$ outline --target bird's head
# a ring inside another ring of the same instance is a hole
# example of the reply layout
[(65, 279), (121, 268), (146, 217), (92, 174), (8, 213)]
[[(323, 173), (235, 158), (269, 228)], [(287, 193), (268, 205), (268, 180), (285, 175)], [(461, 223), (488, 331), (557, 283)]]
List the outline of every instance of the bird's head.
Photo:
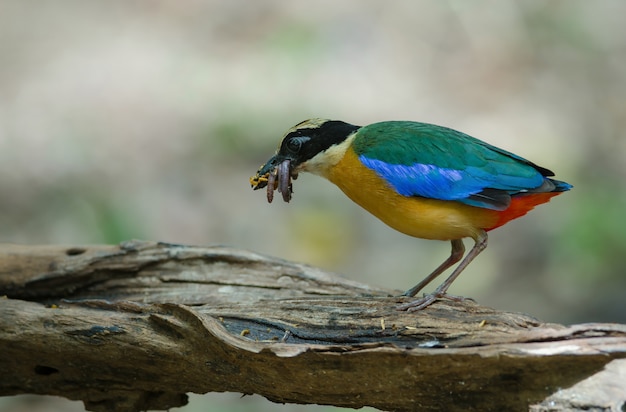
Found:
[(340, 145), (360, 127), (340, 121), (314, 118), (302, 122), (289, 129), (283, 138), (275, 154), (265, 164), (260, 167), (255, 176), (250, 178), (250, 183), (254, 190), (268, 187), (268, 201), (272, 201), (274, 189), (278, 189), (287, 203), (290, 199), (292, 191), (291, 186), (291, 178), (296, 179), (299, 172), (304, 171), (324, 175), (324, 171), (339, 161), (346, 149)]

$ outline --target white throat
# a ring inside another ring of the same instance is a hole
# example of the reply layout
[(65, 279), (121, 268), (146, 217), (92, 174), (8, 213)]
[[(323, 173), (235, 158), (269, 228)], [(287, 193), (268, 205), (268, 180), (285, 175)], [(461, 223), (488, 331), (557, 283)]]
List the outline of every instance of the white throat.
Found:
[(333, 167), (342, 159), (354, 140), (356, 133), (353, 133), (340, 143), (332, 146), (316, 155), (307, 161), (302, 163), (298, 168), (298, 171), (303, 171), (318, 175), (323, 177), (327, 176), (329, 169)]

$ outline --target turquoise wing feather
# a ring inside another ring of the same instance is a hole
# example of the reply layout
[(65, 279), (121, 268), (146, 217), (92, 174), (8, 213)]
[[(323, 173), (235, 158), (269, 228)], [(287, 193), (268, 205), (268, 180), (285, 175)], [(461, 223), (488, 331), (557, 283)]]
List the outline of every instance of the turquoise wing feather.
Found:
[(474, 206), (498, 210), (508, 207), (511, 195), (539, 188), (553, 181), (544, 176), (554, 176), (552, 172), (514, 154), (498, 148), (463, 133), (447, 128), (430, 124), (405, 121), (391, 121), (372, 124), (359, 129), (353, 142), (353, 148), (365, 166), (373, 170), (389, 183), (397, 192), (405, 196), (419, 196), (436, 199), (457, 201)]

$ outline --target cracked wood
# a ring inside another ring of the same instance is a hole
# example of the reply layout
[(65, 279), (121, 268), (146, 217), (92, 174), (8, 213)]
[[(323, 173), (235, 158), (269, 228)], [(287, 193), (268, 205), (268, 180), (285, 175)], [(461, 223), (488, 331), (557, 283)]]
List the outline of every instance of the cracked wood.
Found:
[(527, 410), (561, 388), (567, 388), (600, 371), (614, 359), (626, 356), (626, 326), (605, 324), (565, 326), (544, 323), (527, 315), (502, 312), (470, 302), (440, 301), (420, 313), (397, 312), (394, 307), (408, 298), (397, 297), (399, 291), (378, 289), (329, 274), (308, 266), (225, 247), (196, 247), (150, 242), (130, 241), (117, 246), (29, 246), (1, 245), (0, 253), (0, 327), (0, 368), (8, 373), (0, 374), (0, 396), (24, 393), (52, 394), (83, 400), (90, 411), (164, 409), (185, 404), (187, 392), (229, 391), (260, 394), (276, 402), (331, 404), (356, 408), (367, 405), (384, 410)]

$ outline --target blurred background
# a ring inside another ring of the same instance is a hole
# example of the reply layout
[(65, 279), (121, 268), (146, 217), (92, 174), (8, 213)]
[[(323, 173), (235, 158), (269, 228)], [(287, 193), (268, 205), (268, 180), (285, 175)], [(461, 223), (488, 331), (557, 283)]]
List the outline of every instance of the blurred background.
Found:
[[(626, 322), (626, 139), (621, 135), (626, 128), (626, 1), (397, 0), (293, 1), (194, 0), (190, 1), (65, 1), (0, 0), (0, 241), (27, 244), (79, 244), (114, 243), (133, 238), (202, 245), (224, 244), (314, 265), (354, 280), (405, 290), (427, 274), (449, 255), (449, 243), (414, 239), (391, 230), (348, 200), (335, 186), (313, 175), (300, 175), (292, 202), (267, 204), (264, 191), (252, 192), (247, 180), (273, 152), (287, 129), (306, 118), (321, 117), (362, 125), (384, 120), (416, 120), (448, 126), (514, 152), (552, 170), (575, 189), (491, 234), (489, 247), (461, 276), (450, 290), (499, 309), (525, 312), (551, 323)], [(183, 411), (336, 410), (330, 407), (277, 405), (258, 397), (241, 397), (237, 394), (195, 395)], [(0, 398), (0, 411), (82, 411), (82, 403), (42, 397)]]

